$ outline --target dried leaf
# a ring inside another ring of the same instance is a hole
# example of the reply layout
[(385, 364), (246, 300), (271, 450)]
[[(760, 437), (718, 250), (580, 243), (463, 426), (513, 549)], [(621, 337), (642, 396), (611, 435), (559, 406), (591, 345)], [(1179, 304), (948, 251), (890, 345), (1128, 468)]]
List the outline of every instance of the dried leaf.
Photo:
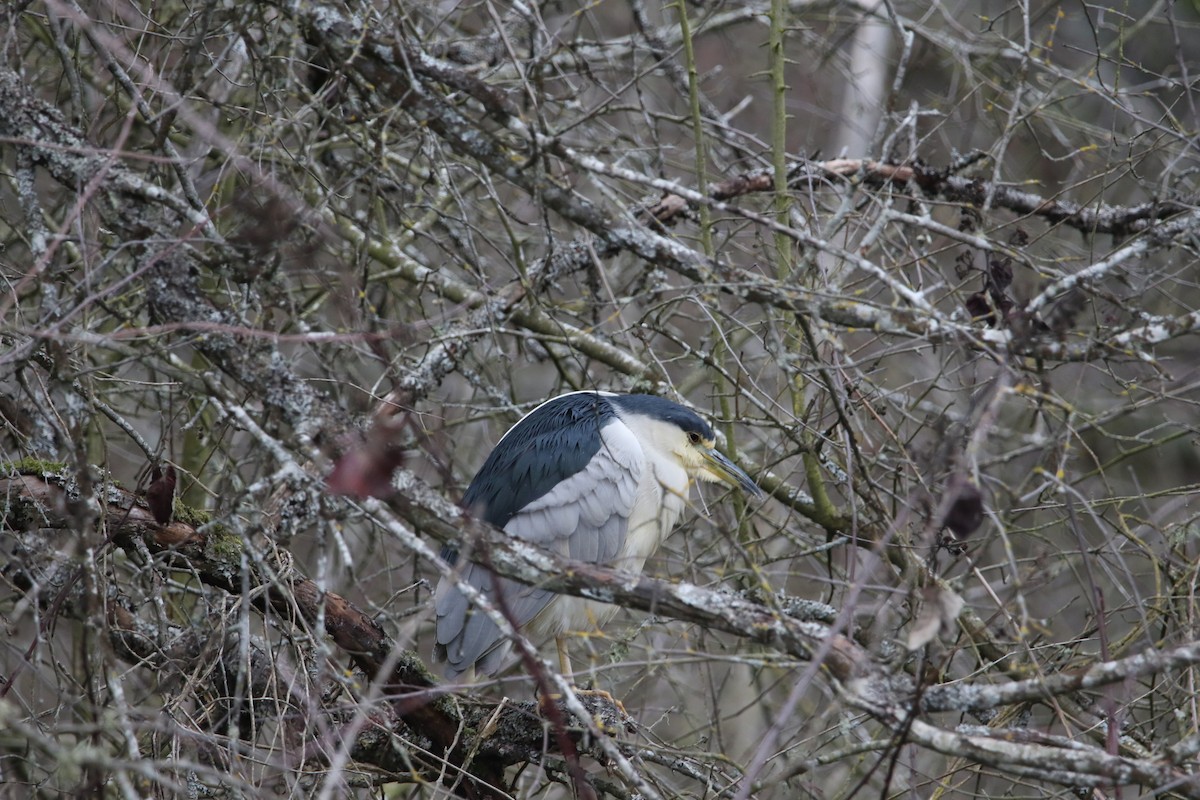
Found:
[(933, 586), (925, 588), (922, 592), (922, 600), (920, 612), (909, 631), (907, 646), (910, 651), (919, 649), (932, 641), (942, 631), (951, 632), (959, 615), (966, 604), (957, 593), (941, 587)]
[(964, 538), (972, 533), (979, 527), (983, 520), (984, 512), (982, 493), (974, 483), (964, 482), (957, 487), (957, 493), (944, 518), (944, 524), (959, 539)]
[(359, 443), (341, 456), (326, 479), (326, 486), (334, 495), (345, 495), (361, 499), (369, 496), (384, 500), (394, 492), (393, 473), (404, 463), (404, 454), (401, 448), (376, 436)]
[(173, 511), (173, 501), (177, 478), (176, 471), (173, 465), (168, 464), (164, 473), (157, 465), (151, 468), (151, 481), (145, 493), (146, 501), (153, 517), (161, 525), (169, 524)]
[(989, 324), (995, 322), (995, 316), (986, 294), (983, 292), (976, 292), (968, 297), (965, 304), (967, 310), (973, 319), (977, 319)]
[(1002, 295), (1011, 284), (1013, 277), (1013, 270), (1011, 264), (1011, 259), (1008, 258), (992, 259), (989, 264), (990, 272), (991, 289), (993, 296)]

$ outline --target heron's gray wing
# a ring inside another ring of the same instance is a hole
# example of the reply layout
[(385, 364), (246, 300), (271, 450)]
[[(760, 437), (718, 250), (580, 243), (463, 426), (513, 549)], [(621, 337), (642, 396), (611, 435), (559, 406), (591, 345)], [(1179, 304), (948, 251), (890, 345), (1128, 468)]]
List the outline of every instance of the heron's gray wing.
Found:
[[(551, 489), (516, 511), (503, 527), (511, 535), (581, 561), (604, 564), (615, 560), (624, 544), (642, 470), (646, 469), (644, 453), (634, 434), (620, 421), (612, 418), (600, 431), (601, 447), (582, 468), (559, 481)], [(509, 647), (496, 625), (487, 615), (477, 612), (453, 583), (444, 579), (439, 585), (435, 606), (437, 615), (435, 655), (447, 661), (446, 673), (452, 677), (474, 666), (481, 673), (492, 673), (501, 667)], [(498, 577), (480, 564), (463, 564), (461, 577), (490, 598), (500, 591), (504, 607), (518, 627), (526, 626), (546, 610), (556, 595), (549, 591)], [(547, 630), (555, 633), (552, 623)]]
[[(435, 658), (446, 662), (445, 673), (452, 678), (473, 667), (481, 674), (493, 674), (502, 666), (511, 646), (494, 622), (471, 604), (454, 583), (444, 579), (439, 584), (435, 602), (437, 612)], [(498, 576), (482, 565), (469, 563), (462, 567), (461, 579), (474, 586), (520, 626), (528, 622), (553, 599), (553, 593)], [(497, 594), (504, 598), (503, 606), (496, 601)]]

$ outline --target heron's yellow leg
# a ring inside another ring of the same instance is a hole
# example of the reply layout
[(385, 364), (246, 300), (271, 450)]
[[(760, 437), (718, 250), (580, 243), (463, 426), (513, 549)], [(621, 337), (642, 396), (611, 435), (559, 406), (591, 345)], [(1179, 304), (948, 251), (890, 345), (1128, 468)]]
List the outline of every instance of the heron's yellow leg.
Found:
[(564, 636), (559, 635), (555, 637), (560, 669), (562, 675), (574, 684), (569, 654), (567, 641)]
[[(580, 689), (576, 687), (571, 665), (566, 636), (555, 636), (556, 645), (561, 673), (575, 689), (577, 695), (583, 697), (595, 697), (607, 702), (619, 710), (622, 715), (626, 714), (623, 704), (606, 691), (598, 689)], [(557, 696), (552, 698), (558, 700)]]

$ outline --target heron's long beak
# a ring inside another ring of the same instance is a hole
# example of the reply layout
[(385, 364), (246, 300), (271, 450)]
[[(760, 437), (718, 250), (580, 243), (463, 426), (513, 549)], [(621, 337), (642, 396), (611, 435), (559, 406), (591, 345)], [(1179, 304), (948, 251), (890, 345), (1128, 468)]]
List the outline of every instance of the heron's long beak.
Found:
[(706, 470), (717, 478), (741, 489), (752, 496), (759, 497), (763, 496), (763, 492), (751, 478), (741, 469), (716, 449), (701, 447), (700, 451), (705, 461)]

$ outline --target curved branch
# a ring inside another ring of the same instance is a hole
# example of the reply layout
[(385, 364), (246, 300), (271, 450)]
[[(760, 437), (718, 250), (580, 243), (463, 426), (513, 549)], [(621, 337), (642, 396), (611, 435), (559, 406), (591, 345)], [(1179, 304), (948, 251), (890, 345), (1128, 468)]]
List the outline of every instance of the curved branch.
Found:
[[(911, 717), (939, 711), (971, 712), (1103, 686), (1141, 676), (1200, 665), (1200, 644), (1193, 643), (1162, 653), (1148, 653), (1091, 667), (1081, 673), (993, 686), (956, 683), (917, 689), (908, 677), (888, 674), (853, 640), (830, 627), (830, 608), (793, 607), (793, 613), (734, 594), (620, 572), (570, 560), (512, 539), (441, 501), (434, 516), (428, 508), (414, 513), (426, 531), (441, 537), (455, 531), (475, 538), (473, 553), (501, 575), (557, 591), (686, 621), (766, 645), (803, 661), (820, 651), (829, 674), (844, 687), (847, 700), (914, 742), (941, 752), (1052, 779), (1067, 785), (1134, 781), (1200, 798), (1200, 783), (1169, 764), (1112, 755), (1074, 741), (1025, 742), (1021, 733), (1001, 738), (999, 732), (950, 732)], [(324, 605), (327, 632), (368, 674), (377, 677), (384, 664), (395, 664), (383, 682), (398, 698), (393, 706), (404, 723), (444, 747), (450, 763), (463, 764), (479, 782), (473, 790), (487, 794), (486, 786), (501, 786), (499, 771), (508, 759), (531, 756), (518, 739), (487, 748), (461, 739), (463, 719), (416, 656), (398, 653), (379, 627), (346, 600), (331, 593), (320, 593), (312, 582), (285, 569), (286, 581), (256, 579), (266, 603), (285, 615), (295, 611), (311, 623)], [(117, 543), (137, 538), (169, 563), (184, 563), (207, 583), (237, 592), (240, 558), (223, 556), (218, 533), (179, 522), (159, 527), (131, 492), (108, 486), (107, 503), (121, 512), (111, 533)], [(31, 502), (50, 526), (68, 522), (58, 516), (63, 488), (47, 477), (20, 475), (0, 480), (0, 493)], [(383, 524), (404, 536), (409, 535), (381, 502), (370, 499), (363, 506)], [(528, 715), (528, 708), (514, 708), (508, 725)], [(409, 491), (409, 500), (422, 492)]]

